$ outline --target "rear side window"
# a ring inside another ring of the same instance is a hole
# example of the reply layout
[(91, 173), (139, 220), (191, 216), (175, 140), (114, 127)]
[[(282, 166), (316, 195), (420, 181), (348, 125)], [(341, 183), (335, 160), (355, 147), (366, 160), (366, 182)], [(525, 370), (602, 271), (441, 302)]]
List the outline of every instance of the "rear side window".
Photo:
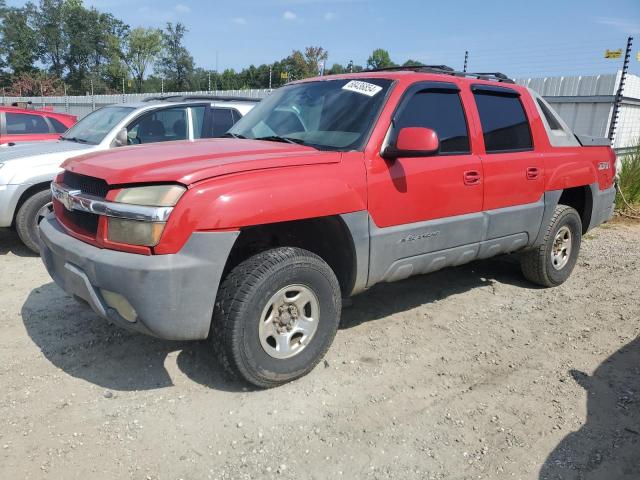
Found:
[(29, 114), (7, 113), (5, 114), (6, 124), (6, 133), (12, 135), (43, 134), (48, 134), (50, 133), (48, 124), (42, 116)]
[(545, 103), (538, 99), (537, 98), (537, 103), (545, 118), (550, 129), (558, 131), (564, 131), (562, 127), (555, 116), (550, 110)]
[(227, 108), (211, 108), (212, 119), (212, 123), (211, 136), (215, 138), (223, 135), (235, 124), (234, 120), (232, 110)]
[(396, 131), (408, 127), (419, 127), (430, 128), (437, 133), (440, 143), (439, 154), (470, 153), (470, 147), (466, 121), (459, 93), (454, 90), (439, 90), (427, 89), (414, 94), (402, 110), (395, 126)]
[(63, 133), (67, 131), (69, 129), (63, 123), (56, 119), (51, 117), (48, 117), (48, 118), (52, 125), (56, 133)]
[(498, 93), (492, 90), (473, 90), (482, 126), (486, 153), (493, 153), (528, 150), (532, 149), (532, 140), (528, 120), (521, 102), (516, 93), (510, 94)]

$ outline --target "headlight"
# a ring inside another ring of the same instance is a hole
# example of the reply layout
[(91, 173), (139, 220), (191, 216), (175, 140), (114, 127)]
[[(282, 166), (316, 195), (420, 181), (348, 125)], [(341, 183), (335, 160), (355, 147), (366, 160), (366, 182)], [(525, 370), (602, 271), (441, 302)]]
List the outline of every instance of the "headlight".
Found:
[(129, 188), (124, 189), (119, 192), (115, 199), (116, 202), (123, 203), (147, 206), (159, 206), (170, 207), (175, 205), (186, 190), (184, 187), (177, 185), (156, 185), (154, 186), (149, 186)]
[[(108, 221), (107, 234), (108, 239), (113, 242), (152, 247), (158, 245), (165, 226), (165, 222), (152, 222), (109, 217)], [(135, 205), (157, 207), (174, 207), (187, 188), (177, 185), (156, 185), (139, 187), (127, 188), (120, 191), (115, 198), (115, 202)]]

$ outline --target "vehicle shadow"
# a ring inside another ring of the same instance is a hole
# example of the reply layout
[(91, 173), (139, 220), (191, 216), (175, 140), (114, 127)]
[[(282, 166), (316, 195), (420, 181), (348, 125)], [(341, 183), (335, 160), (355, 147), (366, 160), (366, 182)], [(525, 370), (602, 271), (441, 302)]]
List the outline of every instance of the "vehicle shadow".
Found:
[(412, 309), (460, 293), (481, 287), (488, 287), (502, 283), (525, 289), (539, 289), (540, 287), (527, 281), (521, 274), (518, 255), (505, 255), (474, 262), (462, 266), (444, 269), (433, 273), (414, 277), (399, 282), (379, 284), (362, 294), (353, 297), (353, 306), (344, 310), (342, 315), (341, 328), (349, 328), (357, 326), (364, 322), (380, 319), (392, 314)]
[(7, 228), (0, 228), (0, 255), (6, 255), (10, 253), (20, 257), (37, 257), (38, 255), (27, 248), (20, 240), (16, 232)]
[[(28, 334), (50, 362), (70, 375), (111, 390), (123, 391), (156, 389), (172, 386), (173, 382), (165, 366), (167, 356), (177, 355), (176, 363), (179, 369), (192, 380), (210, 388), (228, 391), (244, 391), (248, 389), (247, 384), (228, 378), (223, 372), (208, 342), (174, 342), (155, 339), (111, 325), (99, 317), (87, 306), (79, 304), (52, 282), (31, 291), (22, 308), (22, 318)], [(522, 278), (517, 261), (507, 256), (413, 278), (393, 284), (380, 285), (361, 295), (354, 297), (353, 307), (344, 310), (341, 328), (351, 328), (364, 322), (374, 320), (480, 286), (487, 286), (496, 281), (526, 288), (534, 288)]]
[(587, 398), (587, 418), (585, 424), (577, 431), (566, 436), (547, 458), (540, 471), (539, 480), (572, 479), (589, 480), (609, 479), (614, 480), (640, 478), (640, 336), (620, 349), (602, 363), (591, 376), (576, 370), (570, 372), (572, 376), (585, 390)]
[(94, 313), (88, 306), (78, 303), (53, 283), (48, 283), (31, 291), (22, 307), (21, 315), (28, 335), (51, 363), (73, 377), (80, 378), (109, 390), (122, 391), (149, 390), (174, 386), (165, 364), (168, 356), (178, 355), (176, 361), (180, 370), (194, 381), (215, 389), (227, 391), (246, 391), (246, 384), (225, 377), (207, 342), (183, 342), (159, 340), (111, 325)]

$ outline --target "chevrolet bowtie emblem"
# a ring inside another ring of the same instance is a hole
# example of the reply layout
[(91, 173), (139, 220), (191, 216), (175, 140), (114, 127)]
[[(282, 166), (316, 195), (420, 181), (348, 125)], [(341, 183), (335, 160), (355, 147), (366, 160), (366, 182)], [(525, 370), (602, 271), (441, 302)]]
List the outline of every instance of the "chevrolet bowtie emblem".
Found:
[(80, 194), (82, 192), (79, 190), (72, 190), (68, 191), (62, 191), (56, 198), (64, 205), (67, 210), (72, 210), (73, 202), (73, 197)]

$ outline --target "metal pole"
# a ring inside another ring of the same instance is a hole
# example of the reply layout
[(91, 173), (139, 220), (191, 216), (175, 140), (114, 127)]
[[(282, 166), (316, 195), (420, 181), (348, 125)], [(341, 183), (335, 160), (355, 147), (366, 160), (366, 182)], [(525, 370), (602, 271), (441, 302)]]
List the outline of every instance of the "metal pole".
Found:
[(91, 92), (91, 97), (92, 111), (95, 111), (95, 106), (94, 87), (93, 80), (92, 78), (90, 82)]
[(67, 93), (67, 86), (68, 85), (64, 84), (64, 94), (65, 108), (65, 112), (68, 113), (69, 113), (69, 103)]
[(122, 103), (126, 103), (125, 98), (125, 80), (123, 76), (122, 81)]
[(468, 59), (468, 51), (465, 51), (464, 63), (463, 72), (467, 73)]
[(269, 90), (273, 89), (272, 88), (272, 65), (270, 65), (269, 68)]
[(208, 91), (210, 94), (211, 90), (211, 73), (209, 70), (208, 75)]
[(164, 95), (164, 78), (161, 78), (161, 94)]
[(631, 53), (633, 37), (628, 37), (626, 49), (620, 81), (614, 102), (611, 119), (608, 137), (612, 144), (613, 145), (615, 137), (616, 129), (620, 106), (623, 98), (623, 92), (628, 70)]

